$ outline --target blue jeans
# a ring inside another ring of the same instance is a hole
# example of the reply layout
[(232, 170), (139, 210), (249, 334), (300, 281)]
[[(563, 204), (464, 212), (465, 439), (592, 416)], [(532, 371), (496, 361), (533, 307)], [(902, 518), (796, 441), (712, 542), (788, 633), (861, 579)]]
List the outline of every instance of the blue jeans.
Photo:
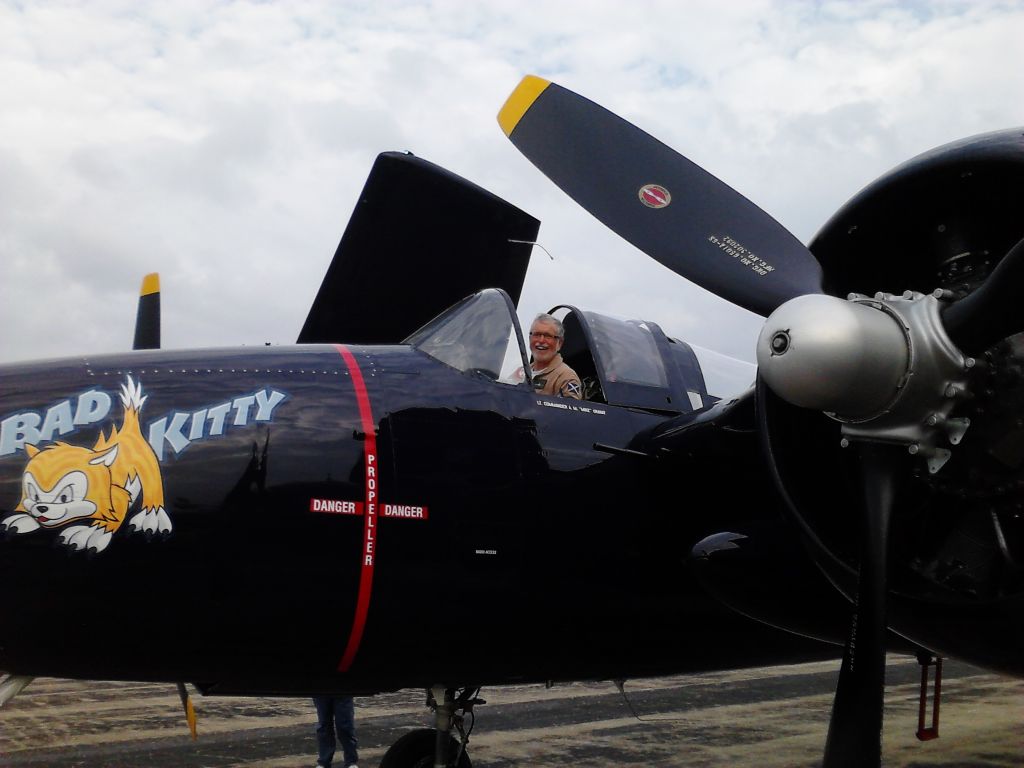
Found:
[(358, 764), (357, 740), (355, 733), (353, 699), (349, 697), (318, 696), (313, 698), (317, 713), (318, 723), (316, 731), (318, 747), (318, 765), (327, 768), (331, 767), (336, 748), (336, 735), (342, 746), (345, 766)]

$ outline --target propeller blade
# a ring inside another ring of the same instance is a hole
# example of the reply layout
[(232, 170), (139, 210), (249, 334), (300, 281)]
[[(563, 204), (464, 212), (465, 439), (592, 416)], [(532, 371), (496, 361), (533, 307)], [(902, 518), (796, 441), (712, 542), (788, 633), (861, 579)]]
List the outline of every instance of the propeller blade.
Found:
[(1024, 238), (1008, 252), (981, 286), (965, 297), (945, 308), (942, 315), (947, 333), (957, 346), (968, 353), (979, 354), (1008, 336), (1024, 331), (1024, 304), (1020, 299), (1020, 286), (1024, 280)]
[(564, 88), (532, 75), (522, 80), (499, 113), (498, 122), (513, 144), (558, 186), (605, 225), (668, 268), (716, 294), (760, 315), (766, 315), (787, 300), (808, 293), (821, 293), (822, 269), (812, 254), (793, 235), (751, 201), (664, 144), (600, 106)]
[(197, 719), (195, 714), (194, 707), (185, 685), (183, 682), (178, 682), (176, 685), (190, 731), (192, 740), (197, 740)]
[(0, 681), (0, 707), (2, 707), (8, 702), (16, 696), (36, 678), (28, 676), (8, 675), (3, 675)]
[(823, 768), (875, 768), (881, 764), (881, 740), (884, 700), (887, 570), (890, 527), (896, 489), (896, 468), (907, 454), (904, 447), (866, 443), (859, 446), (864, 492), (864, 513), (862, 519), (862, 546), (856, 608), (840, 671), (827, 740)]
[(133, 346), (133, 350), (154, 349), (160, 349), (160, 289), (158, 273), (150, 273), (144, 277), (140, 290)]

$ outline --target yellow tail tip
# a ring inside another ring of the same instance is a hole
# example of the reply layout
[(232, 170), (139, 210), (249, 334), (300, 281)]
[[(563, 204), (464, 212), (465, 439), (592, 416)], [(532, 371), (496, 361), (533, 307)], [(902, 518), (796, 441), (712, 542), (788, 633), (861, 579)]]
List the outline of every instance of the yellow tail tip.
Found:
[(551, 83), (545, 79), (532, 75), (527, 75), (520, 82), (508, 98), (498, 114), (498, 122), (506, 136), (510, 136), (518, 123), (540, 95)]
[(146, 275), (143, 279), (140, 291), (140, 296), (144, 296), (160, 292), (159, 273), (151, 273)]

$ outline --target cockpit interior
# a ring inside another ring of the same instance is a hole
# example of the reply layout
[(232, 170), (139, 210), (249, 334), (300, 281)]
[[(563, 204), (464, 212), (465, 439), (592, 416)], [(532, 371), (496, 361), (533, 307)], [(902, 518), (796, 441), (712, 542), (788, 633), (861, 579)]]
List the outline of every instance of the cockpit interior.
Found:
[[(566, 363), (578, 373), (584, 388), (585, 401), (670, 413), (682, 413), (702, 409), (716, 403), (725, 394), (738, 394), (743, 385), (730, 393), (710, 394), (706, 385), (702, 361), (695, 347), (667, 336), (655, 322), (626, 320), (561, 304), (548, 312), (563, 322), (565, 338), (561, 353)], [(500, 289), (484, 289), (460, 301), (408, 337), (404, 342), (461, 372), (507, 386), (528, 386), (515, 374), (529, 366), (528, 349), (515, 307), (507, 293)], [(750, 384), (753, 380), (753, 366), (734, 360), (741, 367), (737, 381), (743, 381), (746, 367)]]

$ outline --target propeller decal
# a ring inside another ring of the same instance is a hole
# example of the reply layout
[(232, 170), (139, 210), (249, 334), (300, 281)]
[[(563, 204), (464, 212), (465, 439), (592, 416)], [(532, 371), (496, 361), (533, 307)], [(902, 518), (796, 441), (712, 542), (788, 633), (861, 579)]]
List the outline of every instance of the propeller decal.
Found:
[(641, 202), (646, 206), (650, 208), (659, 209), (667, 207), (671, 202), (671, 193), (664, 187), (657, 184), (646, 184), (638, 191), (638, 196)]
[(369, 397), (359, 364), (350, 350), (345, 345), (335, 345), (350, 373), (357, 399), (364, 441), (365, 502), (364, 527), (360, 577), (355, 613), (349, 638), (338, 668), (340, 672), (348, 672), (359, 649), (364, 631), (370, 603), (374, 571), (378, 497), (376, 432)]

